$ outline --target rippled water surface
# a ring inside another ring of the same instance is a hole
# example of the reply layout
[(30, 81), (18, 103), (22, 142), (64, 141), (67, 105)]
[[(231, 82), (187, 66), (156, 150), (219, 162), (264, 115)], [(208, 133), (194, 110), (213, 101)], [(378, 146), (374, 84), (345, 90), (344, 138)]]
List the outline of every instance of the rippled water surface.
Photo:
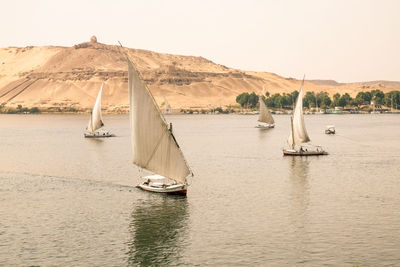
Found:
[[(294, 158), (281, 156), (290, 127), (288, 115), (275, 116), (277, 128), (268, 130), (255, 129), (257, 116), (218, 115), (167, 116), (167, 120), (173, 122), (176, 137), (195, 175), (190, 181), (187, 198), (166, 196), (139, 191), (134, 187), (139, 181), (139, 172), (132, 162), (128, 116), (105, 116), (106, 128), (117, 134), (115, 138), (96, 140), (82, 138), (88, 117), (83, 115), (0, 115), (0, 266), (78, 266), (148, 266), (152, 265), (219, 266), (400, 266), (400, 115), (383, 115), (311, 115), (305, 117), (308, 131), (313, 143), (322, 145), (330, 154), (323, 157)], [(323, 133), (326, 124), (335, 124), (338, 135), (328, 136)]]

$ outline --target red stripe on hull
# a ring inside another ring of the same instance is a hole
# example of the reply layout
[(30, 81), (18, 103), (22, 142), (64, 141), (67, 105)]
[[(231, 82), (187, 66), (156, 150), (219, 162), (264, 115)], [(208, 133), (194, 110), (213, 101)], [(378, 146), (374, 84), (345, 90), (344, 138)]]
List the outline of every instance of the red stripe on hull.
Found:
[(286, 156), (314, 156), (327, 155), (327, 153), (315, 153), (305, 154), (289, 153), (285, 153), (284, 151), (283, 155)]
[(185, 189), (186, 190), (182, 190), (174, 192), (167, 192), (167, 194), (174, 195), (179, 195), (186, 196), (187, 194), (187, 190)]

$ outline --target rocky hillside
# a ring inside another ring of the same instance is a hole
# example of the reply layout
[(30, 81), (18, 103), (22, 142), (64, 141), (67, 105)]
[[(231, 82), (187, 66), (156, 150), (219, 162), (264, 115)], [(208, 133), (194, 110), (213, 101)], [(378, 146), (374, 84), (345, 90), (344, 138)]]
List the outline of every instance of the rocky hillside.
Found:
[[(102, 105), (104, 109), (110, 112), (127, 112), (128, 104), (127, 77), (127, 64), (119, 46), (99, 44), (94, 37), (90, 42), (79, 44), (72, 47), (12, 47), (0, 49), (0, 104), (10, 107), (21, 105), (25, 107), (37, 107), (50, 110), (68, 110), (72, 108), (80, 110), (86, 110), (91, 108), (102, 82), (104, 82)], [(289, 92), (299, 89), (300, 81), (295, 79), (282, 77), (272, 73), (245, 71), (233, 69), (212, 62), (202, 57), (184, 56), (158, 53), (146, 50), (132, 49), (126, 49), (131, 59), (137, 66), (157, 102), (162, 106), (165, 96), (173, 109), (200, 107), (204, 108), (230, 105), (235, 103), (236, 96), (243, 92), (262, 92), (263, 88), (271, 93), (281, 92)], [(331, 94), (349, 92), (353, 97), (358, 92), (364, 90), (379, 89), (385, 92), (400, 89), (400, 83), (383, 81), (360, 83), (344, 84), (331, 81), (307, 81), (304, 90), (319, 91), (325, 90)]]

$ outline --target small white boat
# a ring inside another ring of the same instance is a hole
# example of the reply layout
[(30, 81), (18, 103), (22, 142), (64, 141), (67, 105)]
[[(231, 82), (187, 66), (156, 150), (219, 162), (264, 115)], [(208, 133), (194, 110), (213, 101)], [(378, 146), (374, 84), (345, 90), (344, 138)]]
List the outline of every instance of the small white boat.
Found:
[(327, 155), (328, 153), (322, 149), (322, 147), (309, 144), (310, 139), (306, 130), (305, 125), (303, 113), (303, 106), (302, 91), (304, 84), (304, 77), (302, 83), (300, 90), (297, 100), (293, 115), (291, 118), (291, 131), (287, 141), (290, 147), (289, 149), (283, 149), (283, 156), (308, 156), (323, 155)]
[(259, 98), (259, 104), (260, 108), (258, 121), (263, 123), (257, 125), (256, 128), (265, 129), (274, 128), (274, 120), (271, 114), (265, 104), (261, 96)]
[(104, 125), (102, 118), (101, 111), (101, 99), (103, 86), (102, 82), (101, 87), (99, 92), (89, 120), (88, 126), (86, 128), (86, 132), (84, 133), (84, 137), (87, 138), (98, 138), (113, 137), (114, 135), (107, 131), (96, 131), (99, 129), (103, 127)]
[(333, 125), (327, 125), (325, 130), (325, 134), (335, 134), (335, 126)]
[(137, 186), (140, 189), (156, 193), (177, 194), (186, 195), (188, 186), (186, 177), (190, 174), (193, 175), (188, 165), (173, 133), (172, 128), (172, 123), (168, 125), (151, 93), (142, 80), (139, 73), (126, 54), (128, 65), (128, 81), (130, 105), (131, 139), (133, 154), (133, 163), (139, 167), (154, 173), (155, 175), (145, 177), (145, 181)]

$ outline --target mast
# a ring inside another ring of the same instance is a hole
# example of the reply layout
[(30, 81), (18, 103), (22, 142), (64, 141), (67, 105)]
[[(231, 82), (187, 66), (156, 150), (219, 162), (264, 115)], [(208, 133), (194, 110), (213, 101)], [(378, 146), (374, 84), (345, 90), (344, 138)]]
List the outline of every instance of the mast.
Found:
[(93, 124), (93, 109), (91, 112), (89, 125), (91, 125), (87, 128), (91, 130), (89, 131), (93, 133), (94, 132), (93, 127), (94, 129)]
[(292, 135), (291, 133), (292, 139), (292, 143), (291, 148), (294, 149), (295, 143), (294, 138), (293, 123), (293, 116), (289, 117), (291, 118), (291, 129)]
[(392, 94), (391, 107), (391, 111), (393, 111), (393, 94)]

